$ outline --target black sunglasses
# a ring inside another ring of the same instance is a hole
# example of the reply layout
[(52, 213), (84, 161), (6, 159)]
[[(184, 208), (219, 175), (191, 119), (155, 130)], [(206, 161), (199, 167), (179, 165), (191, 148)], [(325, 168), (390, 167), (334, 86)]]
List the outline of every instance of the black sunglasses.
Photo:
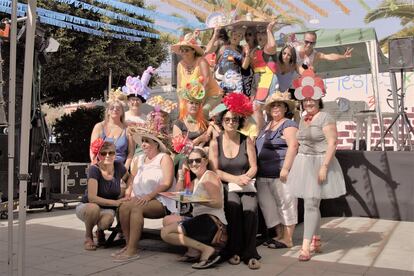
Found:
[(191, 165), (195, 162), (196, 164), (200, 164), (202, 162), (202, 158), (195, 158), (193, 159), (187, 159), (188, 164)]
[(115, 151), (101, 151), (100, 154), (102, 156), (107, 156), (109, 153), (109, 156), (111, 156), (115, 155)]
[(314, 45), (317, 43), (315, 41), (311, 42), (313, 41), (304, 40), (305, 45), (306, 44)]

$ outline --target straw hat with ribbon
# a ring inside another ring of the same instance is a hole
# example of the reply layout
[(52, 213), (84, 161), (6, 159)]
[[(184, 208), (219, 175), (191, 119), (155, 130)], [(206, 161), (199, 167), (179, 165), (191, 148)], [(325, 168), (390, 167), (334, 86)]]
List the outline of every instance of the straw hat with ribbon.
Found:
[(180, 47), (190, 47), (194, 49), (200, 56), (204, 55), (204, 50), (201, 48), (200, 43), (197, 39), (196, 35), (193, 33), (188, 33), (182, 38), (181, 38), (179, 42), (171, 46), (171, 49), (174, 53), (179, 54), (180, 54)]
[(201, 76), (197, 79), (193, 79), (191, 80), (183, 87), (178, 91), (180, 98), (187, 100), (191, 102), (202, 102), (204, 99), (206, 95), (204, 88), (202, 84), (203, 79)]
[(288, 111), (293, 114), (295, 110), (295, 105), (296, 105), (295, 101), (291, 99), (290, 94), (291, 93), (285, 92), (276, 91), (269, 97), (267, 99), (265, 103), (265, 110), (268, 112), (272, 103), (279, 102), (284, 102), (288, 107)]

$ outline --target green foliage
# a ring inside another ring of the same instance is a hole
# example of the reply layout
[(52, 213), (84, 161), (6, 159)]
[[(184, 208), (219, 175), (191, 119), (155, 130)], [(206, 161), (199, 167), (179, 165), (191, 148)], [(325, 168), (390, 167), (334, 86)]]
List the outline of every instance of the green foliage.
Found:
[[(82, 100), (89, 101), (103, 98), (103, 91), (107, 89), (109, 69), (112, 69), (113, 87), (123, 86), (128, 75), (140, 75), (149, 66), (157, 67), (167, 58), (167, 42), (157, 39), (144, 38), (139, 42), (133, 42), (124, 40), (98, 37), (88, 34), (76, 32), (70, 30), (51, 27), (47, 27), (50, 33), (60, 44), (59, 51), (50, 55), (50, 61), (44, 65), (42, 75), (42, 95), (48, 99), (50, 104), (57, 105)], [(97, 21), (154, 33), (156, 31), (152, 29), (127, 23), (127, 22), (114, 20), (97, 14), (63, 4), (59, 4), (53, 1), (41, 0), (38, 6), (51, 10)], [(128, 0), (130, 4), (143, 7), (142, 0)], [(128, 14), (129, 16), (148, 21), (148, 19)], [(101, 6), (106, 9), (111, 9), (107, 6)], [(122, 11), (114, 10), (115, 12), (122, 13)]]
[(104, 107), (97, 107), (95, 108), (79, 108), (75, 111), (69, 114), (65, 114), (61, 118), (57, 120), (54, 126), (53, 132), (56, 137), (56, 141), (60, 147), (60, 151), (64, 160), (68, 162), (90, 162), (89, 153), (90, 135), (95, 124), (103, 120), (104, 111)]

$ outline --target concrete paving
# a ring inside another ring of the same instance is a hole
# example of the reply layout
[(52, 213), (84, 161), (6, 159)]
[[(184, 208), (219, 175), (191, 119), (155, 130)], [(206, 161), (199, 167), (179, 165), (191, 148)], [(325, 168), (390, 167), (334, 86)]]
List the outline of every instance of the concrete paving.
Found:
[[(303, 224), (299, 225), (295, 232), (294, 243), (297, 245), (290, 249), (270, 249), (259, 245), (258, 250), (262, 257), (261, 261), (262, 265), (261, 269), (253, 271), (243, 264), (234, 266), (227, 263), (220, 264), (213, 268), (205, 270), (193, 270), (190, 264), (177, 262), (177, 258), (184, 249), (168, 245), (158, 239), (144, 239), (140, 241), (140, 259), (127, 263), (114, 263), (109, 255), (119, 248), (100, 248), (96, 251), (83, 251), (84, 225), (76, 218), (73, 205), (71, 209), (56, 208), (48, 214), (42, 210), (29, 211), (27, 216), (26, 257), (26, 275), (34, 276), (41, 275), (157, 275), (239, 275), (307, 275), (311, 276), (324, 275), (350, 276), (355, 275), (414, 275), (414, 222), (405, 222), (363, 218), (322, 218), (323, 253), (315, 255), (309, 263), (298, 262), (297, 258), (299, 253)], [(1, 220), (0, 225), (0, 275), (8, 275), (7, 256), (7, 220)], [(14, 270), (13, 275), (17, 275), (17, 258), (18, 222), (15, 220), (14, 237)], [(160, 228), (160, 220), (146, 220), (145, 227), (155, 229)]]

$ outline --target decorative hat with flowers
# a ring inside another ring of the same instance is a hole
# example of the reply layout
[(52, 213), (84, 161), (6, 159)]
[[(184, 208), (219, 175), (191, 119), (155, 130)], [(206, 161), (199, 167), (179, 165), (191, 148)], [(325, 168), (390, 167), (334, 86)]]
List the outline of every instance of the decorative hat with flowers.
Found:
[(94, 157), (93, 160), (94, 165), (98, 160), (97, 159), (98, 154), (100, 151), (105, 141), (100, 137), (99, 137), (92, 142), (90, 146), (90, 150)]
[(139, 76), (134, 77), (130, 76), (127, 77), (125, 86), (122, 87), (122, 92), (128, 97), (132, 97), (132, 96), (140, 98), (140, 99), (144, 104), (149, 97), (151, 92), (151, 91), (149, 87), (148, 88), (148, 84), (152, 76), (155, 72), (155, 70), (153, 67), (149, 66), (144, 72), (142, 75), (141, 80)]
[(146, 137), (155, 141), (159, 144), (160, 151), (167, 153), (171, 152), (171, 145), (169, 139), (168, 126), (162, 113), (158, 109), (149, 114), (148, 119), (145, 125), (141, 126), (142, 125), (128, 127), (128, 132), (132, 137), (137, 144), (142, 145), (142, 138)]
[(204, 99), (206, 95), (204, 88), (202, 84), (203, 80), (203, 79), (202, 75), (197, 79), (193, 79), (184, 86), (178, 92), (181, 98), (185, 99), (191, 102), (202, 102)]
[(171, 111), (178, 107), (178, 104), (170, 100), (166, 99), (159, 95), (152, 97), (145, 103), (147, 104), (154, 107), (154, 109), (158, 107), (161, 111), (168, 113), (171, 113)]
[(315, 75), (315, 73), (309, 69), (304, 71), (302, 75), (294, 80), (293, 80), (292, 84), (295, 89), (294, 96), (299, 100), (303, 100), (306, 98), (311, 98), (315, 100), (321, 99), (326, 93), (326, 91), (323, 80), (319, 77)]
[(172, 145), (174, 152), (179, 153), (177, 154), (182, 154), (186, 155), (190, 154), (190, 153), (194, 147), (194, 145), (191, 139), (188, 138), (188, 133), (186, 136), (182, 135), (178, 135), (173, 138), (172, 141)]
[(123, 104), (124, 108), (127, 104), (127, 96), (121, 92), (120, 88), (116, 88), (118, 89), (112, 89), (109, 91), (107, 103), (110, 104), (116, 101), (119, 101)]
[(194, 49), (198, 54), (202, 56), (204, 54), (204, 50), (201, 48), (200, 44), (201, 44), (199, 40), (197, 38), (198, 33), (196, 32), (194, 33), (187, 33), (185, 36), (181, 38), (179, 42), (171, 46), (171, 49), (174, 53), (179, 54), (180, 54), (180, 47), (190, 47)]
[(249, 98), (245, 95), (241, 93), (229, 93), (224, 97), (222, 101), (226, 107), (226, 109), (239, 116), (246, 117), (247, 117), (253, 114), (253, 105)]

